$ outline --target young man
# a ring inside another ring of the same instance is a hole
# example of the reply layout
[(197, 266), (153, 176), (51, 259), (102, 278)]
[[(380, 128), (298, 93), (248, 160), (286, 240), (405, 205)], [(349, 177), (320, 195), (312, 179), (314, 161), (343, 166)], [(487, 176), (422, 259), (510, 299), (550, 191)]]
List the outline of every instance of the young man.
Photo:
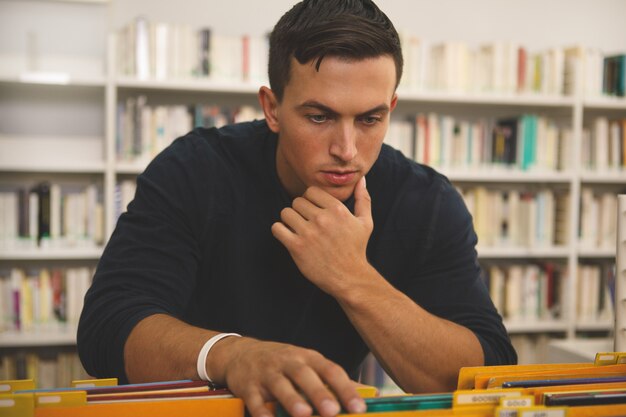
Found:
[(366, 354), (371, 350), (395, 381), (408, 392), (447, 391), (454, 389), (459, 367), (516, 362), (516, 357), (501, 321), (480, 278), (471, 218), (458, 194), (444, 177), (382, 144), (397, 97), (395, 91), (403, 71), (399, 38), (390, 20), (369, 0), (305, 0), (286, 13), (275, 27), (270, 40), (270, 86), (259, 90), (259, 98), (267, 119), (219, 129), (197, 129), (172, 144), (138, 177), (136, 197), (120, 220), (103, 255), (85, 303), (78, 334), (79, 353), (87, 371), (96, 376), (116, 376), (132, 382), (185, 378), (213, 380), (244, 400), (253, 417), (270, 416), (263, 402), (278, 399), (294, 417), (311, 415), (310, 401), (324, 417), (336, 415), (342, 405), (351, 412), (365, 411), (353, 381)]

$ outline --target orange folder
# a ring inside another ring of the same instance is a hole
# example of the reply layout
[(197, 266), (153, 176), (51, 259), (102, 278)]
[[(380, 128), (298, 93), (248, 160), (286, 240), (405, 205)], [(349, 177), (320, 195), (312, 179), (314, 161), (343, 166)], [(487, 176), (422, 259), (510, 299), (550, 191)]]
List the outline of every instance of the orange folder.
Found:
[(585, 391), (606, 390), (610, 390), (624, 388), (626, 385), (622, 382), (616, 382), (612, 383), (600, 383), (594, 384), (572, 385), (564, 385), (528, 388), (523, 391), (533, 395), (537, 404), (542, 404), (544, 399), (544, 394), (554, 392), (566, 392)]
[(479, 375), (483, 375), (487, 374), (491, 375), (502, 374), (508, 374), (512, 375), (519, 374), (523, 372), (542, 371), (565, 369), (571, 369), (592, 366), (592, 363), (565, 363), (561, 364), (512, 365), (485, 366), (467, 367), (461, 368), (458, 378), (457, 389), (471, 389), (475, 388), (475, 378)]
[(187, 398), (172, 400), (139, 400), (124, 402), (118, 402), (98, 404), (88, 404), (83, 406), (69, 407), (35, 408), (35, 417), (169, 417), (174, 416), (197, 417), (217, 416), (222, 417), (244, 417), (244, 405), (242, 399), (232, 398), (225, 399), (203, 398)]
[(618, 365), (614, 365), (598, 366), (590, 365), (578, 368), (524, 372), (513, 374), (500, 375), (496, 374), (488, 375), (490, 374), (477, 375), (475, 379), (475, 384), (476, 388), (500, 388), (503, 382), (512, 381), (518, 381), (542, 379), (591, 378), (595, 377), (626, 376), (626, 365), (622, 364)]
[(626, 404), (610, 404), (612, 405), (590, 406), (583, 406), (569, 407), (567, 411), (567, 417), (623, 417), (626, 413)]

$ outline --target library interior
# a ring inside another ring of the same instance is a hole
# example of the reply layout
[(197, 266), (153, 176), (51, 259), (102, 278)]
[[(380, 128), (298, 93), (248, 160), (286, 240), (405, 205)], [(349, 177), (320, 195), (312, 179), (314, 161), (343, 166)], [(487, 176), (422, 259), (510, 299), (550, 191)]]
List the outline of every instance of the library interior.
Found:
[[(427, 166), (444, 175), (469, 213), (477, 239), (475, 257), (480, 277), (517, 354), (517, 365), (505, 364), (514, 381), (524, 380), (523, 373), (534, 374), (534, 380), (597, 377), (598, 390), (614, 390), (613, 405), (591, 401), (589, 390), (581, 408), (564, 393), (547, 394), (540, 388), (509, 389), (495, 366), (462, 368), (456, 391), (437, 394), (408, 393), (371, 348), (357, 374), (369, 413), (390, 417), (403, 410), (464, 408), (463, 398), (477, 407), (474, 411), (431, 415), (540, 416), (626, 415), (626, 352), (626, 306), (626, 24), (626, 2), (619, 0), (471, 0), (377, 0), (376, 5), (388, 16), (398, 33), (404, 64), (383, 141), (416, 166)], [(177, 0), (0, 0), (0, 416), (159, 415), (200, 415), (207, 406), (215, 416), (244, 416), (243, 403), (226, 390), (201, 381), (174, 380), (124, 389), (122, 382), (88, 374), (78, 354), (80, 314), (93, 297), (85, 298), (119, 220), (139, 195), (137, 178), (180, 137), (197, 128), (219, 128), (266, 118), (258, 90), (268, 84), (270, 31), (297, 0), (248, 1)], [(324, 112), (324, 121), (340, 117), (321, 104), (308, 105)], [(53, 399), (51, 390), (73, 386), (65, 398)], [(532, 415), (504, 402), (518, 397)], [(276, 402), (275, 415), (297, 415)], [(485, 403), (476, 393), (495, 388)], [(603, 404), (604, 411), (589, 411), (592, 404)], [(153, 251), (167, 257), (168, 247)], [(117, 260), (107, 260), (109, 272)]]

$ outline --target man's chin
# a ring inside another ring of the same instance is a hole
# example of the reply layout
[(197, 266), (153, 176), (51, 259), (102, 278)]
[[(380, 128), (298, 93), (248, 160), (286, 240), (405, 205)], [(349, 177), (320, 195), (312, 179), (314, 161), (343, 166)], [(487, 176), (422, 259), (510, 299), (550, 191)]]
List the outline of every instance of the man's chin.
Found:
[(354, 194), (355, 185), (346, 185), (348, 186), (336, 187), (325, 187), (325, 191), (338, 200), (344, 202), (350, 198)]

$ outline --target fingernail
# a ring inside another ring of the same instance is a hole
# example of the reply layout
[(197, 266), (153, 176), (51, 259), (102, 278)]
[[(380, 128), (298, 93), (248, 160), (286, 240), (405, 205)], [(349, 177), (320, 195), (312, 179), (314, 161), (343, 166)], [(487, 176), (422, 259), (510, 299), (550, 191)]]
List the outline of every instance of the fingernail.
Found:
[(363, 187), (366, 187), (366, 178), (365, 176), (361, 177), (363, 178)]
[(348, 404), (348, 408), (351, 413), (364, 413), (368, 410), (367, 409), (365, 402), (360, 398), (355, 398), (351, 400), (350, 400)]
[(323, 400), (320, 406), (320, 411), (322, 415), (327, 416), (335, 416), (339, 413), (340, 409), (339, 405), (336, 402), (329, 399), (324, 399), (326, 400)]
[(301, 402), (297, 402), (293, 407), (293, 408), (292, 412), (293, 416), (307, 416), (311, 415), (312, 410), (311, 409), (307, 404)]

